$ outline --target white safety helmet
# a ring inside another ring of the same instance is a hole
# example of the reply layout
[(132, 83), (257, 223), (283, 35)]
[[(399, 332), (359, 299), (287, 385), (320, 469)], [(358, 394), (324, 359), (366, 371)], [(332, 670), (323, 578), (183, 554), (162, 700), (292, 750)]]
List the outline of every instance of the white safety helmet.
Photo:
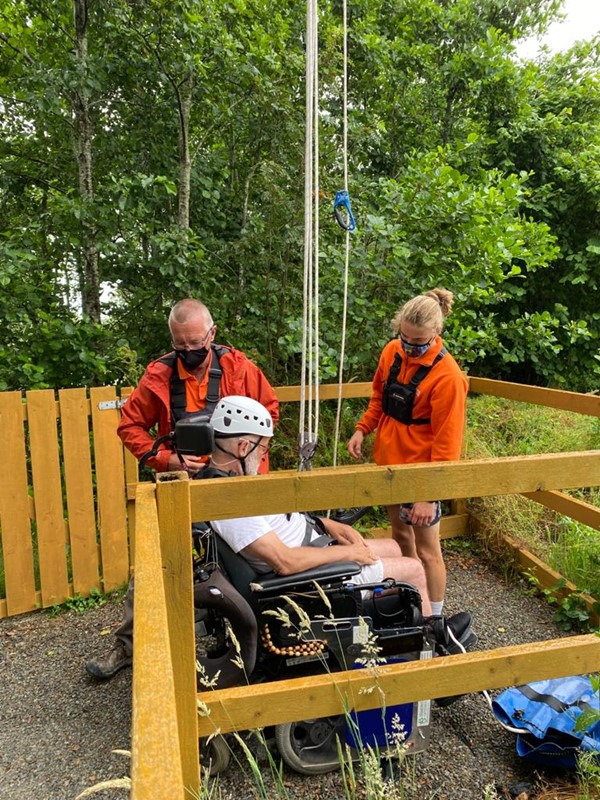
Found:
[(273, 437), (273, 421), (268, 411), (260, 402), (244, 396), (233, 395), (222, 398), (217, 405), (211, 418), (211, 424), (218, 437), (230, 437), (246, 435), (257, 435), (261, 437)]

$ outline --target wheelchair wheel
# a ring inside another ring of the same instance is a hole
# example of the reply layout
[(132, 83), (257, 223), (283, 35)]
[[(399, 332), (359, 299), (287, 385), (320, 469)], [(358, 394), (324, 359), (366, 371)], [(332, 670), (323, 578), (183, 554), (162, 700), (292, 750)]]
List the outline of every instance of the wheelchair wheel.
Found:
[(202, 770), (212, 777), (226, 770), (229, 764), (231, 755), (230, 748), (223, 736), (217, 735), (208, 741), (205, 739), (201, 740), (200, 747), (200, 763)]
[(323, 774), (340, 768), (337, 740), (343, 743), (345, 719), (343, 715), (333, 716), (282, 724), (275, 727), (275, 740), (280, 754), (285, 764), (300, 774), (311, 775)]

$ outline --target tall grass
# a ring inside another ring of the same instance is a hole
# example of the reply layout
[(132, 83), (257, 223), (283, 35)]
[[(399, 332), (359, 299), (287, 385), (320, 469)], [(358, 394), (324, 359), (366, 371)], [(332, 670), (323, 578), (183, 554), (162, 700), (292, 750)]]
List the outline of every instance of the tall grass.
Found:
[[(547, 509), (520, 496), (511, 495), (481, 498), (470, 502), (470, 509), (477, 519), (479, 531), (487, 548), (497, 555), (502, 549), (501, 534), (508, 534), (519, 541), (577, 586), (600, 598), (600, 532)], [(469, 399), (466, 441), (466, 458), (475, 458), (526, 455), (600, 449), (600, 419), (558, 410), (486, 396)], [(600, 507), (600, 489), (596, 486), (569, 492), (574, 496)]]

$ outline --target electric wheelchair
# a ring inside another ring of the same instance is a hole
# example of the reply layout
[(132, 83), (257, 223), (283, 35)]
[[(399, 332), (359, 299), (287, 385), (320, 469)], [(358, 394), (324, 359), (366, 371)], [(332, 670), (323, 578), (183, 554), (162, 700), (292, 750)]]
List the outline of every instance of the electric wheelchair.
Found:
[[(355, 584), (352, 580), (362, 569), (355, 562), (337, 562), (292, 575), (258, 574), (242, 556), (235, 554), (207, 523), (194, 523), (192, 531), (194, 546), (194, 593), (199, 691), (359, 668), (366, 665), (428, 659), (449, 652), (448, 627), (440, 617), (433, 622), (423, 618), (420, 594), (414, 586), (389, 578), (375, 584)], [(429, 740), (431, 701), (426, 700), (367, 711), (349, 711), (335, 717), (315, 718), (274, 726), (274, 741), (283, 762), (300, 774), (319, 774), (339, 768), (339, 744), (357, 760), (363, 748), (370, 747), (383, 758), (396, 752), (399, 738), (410, 753), (424, 751)], [(213, 452), (214, 438), (211, 425), (202, 414), (179, 421), (171, 437), (177, 453), (201, 455)], [(218, 735), (201, 744), (201, 763), (209, 763), (211, 775), (226, 769), (231, 751), (224, 739)], [(451, 635), (460, 651), (472, 646), (477, 640), (470, 626), (470, 614), (462, 614)], [(349, 524), (356, 520), (363, 509), (335, 517)], [(329, 546), (334, 543), (325, 532), (310, 546)], [(199, 477), (216, 477), (219, 472), (206, 467)], [(319, 529), (319, 519), (311, 518), (312, 524)]]
[[(377, 584), (355, 585), (351, 579), (361, 571), (355, 562), (339, 562), (288, 576), (255, 573), (246, 560), (234, 553), (207, 523), (193, 525), (195, 561), (194, 578), (199, 675), (199, 688), (219, 688), (363, 667), (366, 663), (383, 663), (432, 658), (437, 644), (431, 630), (423, 623), (420, 594), (412, 585), (388, 579)], [(359, 747), (375, 747), (382, 757), (395, 750), (400, 729), (403, 747), (414, 753), (425, 750), (429, 738), (430, 704), (428, 700), (386, 708), (278, 725), (274, 730), (274, 741), (284, 763), (301, 774), (319, 774), (339, 768), (338, 741), (347, 746), (353, 758), (358, 758)], [(212, 762), (211, 769), (215, 773), (227, 767), (229, 749), (217, 736), (205, 756)], [(330, 540), (326, 533), (321, 537), (323, 546), (329, 546)]]

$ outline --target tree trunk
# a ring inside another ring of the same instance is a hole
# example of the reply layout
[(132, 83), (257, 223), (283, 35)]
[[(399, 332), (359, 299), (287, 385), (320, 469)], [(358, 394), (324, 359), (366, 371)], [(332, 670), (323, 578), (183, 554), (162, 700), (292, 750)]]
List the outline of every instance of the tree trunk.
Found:
[(90, 116), (89, 101), (85, 84), (87, 65), (88, 44), (87, 40), (88, 0), (73, 0), (76, 53), (82, 78), (79, 87), (71, 96), (74, 119), (74, 148), (78, 169), (79, 189), (84, 209), (82, 225), (82, 267), (80, 271), (82, 310), (94, 322), (100, 322), (100, 285), (95, 225), (88, 216), (92, 207), (93, 195), (92, 151), (92, 128)]
[(185, 229), (189, 228), (190, 212), (190, 203), (191, 161), (189, 143), (189, 121), (194, 80), (191, 68), (178, 90), (179, 116), (179, 184), (178, 207), (178, 223), (181, 228)]

